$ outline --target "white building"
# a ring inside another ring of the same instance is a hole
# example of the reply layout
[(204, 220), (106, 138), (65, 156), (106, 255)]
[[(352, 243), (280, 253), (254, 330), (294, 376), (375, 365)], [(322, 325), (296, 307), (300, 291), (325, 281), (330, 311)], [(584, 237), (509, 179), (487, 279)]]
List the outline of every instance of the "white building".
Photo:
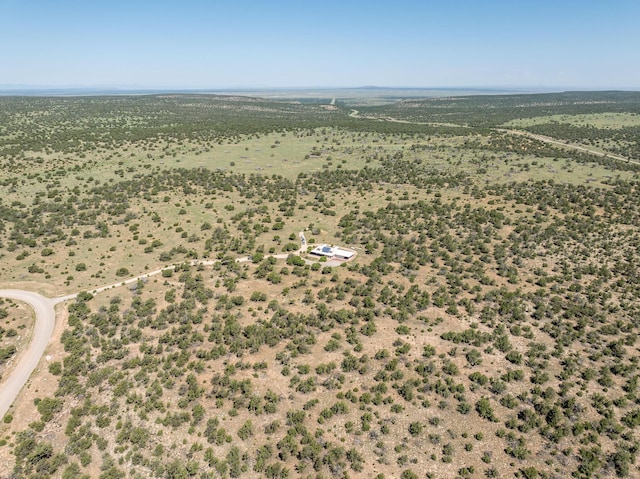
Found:
[(333, 259), (346, 260), (351, 259), (355, 254), (355, 252), (339, 247), (335, 246), (331, 246), (324, 244), (320, 244), (309, 253), (318, 256), (323, 256), (329, 259)]

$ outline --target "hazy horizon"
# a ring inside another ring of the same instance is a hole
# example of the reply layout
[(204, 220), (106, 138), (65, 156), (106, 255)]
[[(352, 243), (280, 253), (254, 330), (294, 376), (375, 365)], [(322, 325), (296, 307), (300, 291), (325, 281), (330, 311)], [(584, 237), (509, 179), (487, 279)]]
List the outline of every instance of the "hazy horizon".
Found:
[(407, 98), (418, 97), (517, 94), (534, 94), (557, 93), (577, 91), (640, 91), (638, 88), (584, 88), (558, 87), (512, 86), (488, 86), (484, 87), (468, 86), (447, 87), (443, 86), (428, 87), (412, 86), (349, 86), (325, 87), (321, 86), (247, 87), (194, 88), (182, 87), (148, 87), (140, 85), (60, 85), (18, 85), (14, 84), (4, 85), (0, 84), (0, 96), (29, 95), (40, 96), (120, 95), (135, 94), (243, 94), (247, 96), (266, 96), (271, 95), (284, 98), (303, 97), (315, 98), (333, 95), (338, 98), (350, 94), (367, 93), (371, 96), (397, 96), (404, 93)]

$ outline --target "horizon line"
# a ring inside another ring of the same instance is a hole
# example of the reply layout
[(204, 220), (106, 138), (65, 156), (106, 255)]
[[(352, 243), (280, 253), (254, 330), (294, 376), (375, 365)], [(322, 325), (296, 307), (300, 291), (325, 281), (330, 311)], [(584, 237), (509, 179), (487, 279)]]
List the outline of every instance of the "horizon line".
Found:
[(354, 96), (370, 95), (377, 98), (425, 98), (515, 95), (531, 95), (594, 92), (640, 92), (640, 88), (532, 87), (515, 86), (497, 87), (493, 86), (441, 87), (391, 87), (371, 86), (349, 87), (263, 87), (205, 88), (119, 87), (58, 87), (18, 86), (8, 87), (0, 84), (0, 98), (21, 97), (61, 97), (101, 97), (171, 95), (198, 95), (225, 96), (234, 95), (243, 97), (281, 100), (304, 99), (302, 98), (317, 99), (327, 97), (343, 100)]
[(613, 90), (634, 91), (640, 91), (640, 86), (630, 86), (612, 85), (602, 86), (568, 85), (489, 85), (424, 86), (410, 85), (368, 85), (324, 86), (320, 85), (308, 86), (177, 86), (124, 85), (44, 85), (8, 83), (0, 85), (0, 91), (6, 91), (23, 90), (27, 91), (48, 90), (103, 90), (126, 91), (256, 91), (311, 90), (341, 90), (368, 89), (391, 90), (527, 90), (578, 91), (609, 91)]

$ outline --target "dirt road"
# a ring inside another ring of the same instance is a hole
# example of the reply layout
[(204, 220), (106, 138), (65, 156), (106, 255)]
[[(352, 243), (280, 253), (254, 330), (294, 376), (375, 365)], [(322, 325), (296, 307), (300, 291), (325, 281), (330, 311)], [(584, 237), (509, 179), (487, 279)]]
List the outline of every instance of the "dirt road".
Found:
[(37, 293), (18, 290), (0, 290), (0, 296), (17, 300), (27, 303), (33, 308), (36, 318), (33, 335), (27, 349), (19, 356), (18, 361), (10, 376), (0, 384), (0, 418), (4, 417), (9, 408), (32, 373), (37, 366), (46, 348), (53, 331), (55, 322), (55, 313), (54, 306), (56, 302)]
[[(33, 335), (27, 349), (19, 355), (17, 364), (9, 377), (0, 382), (0, 419), (3, 418), (38, 364), (45, 350), (52, 335), (55, 323), (55, 305), (62, 302), (76, 298), (79, 294), (72, 294), (51, 299), (36, 293), (20, 290), (0, 289), (0, 297), (10, 298), (27, 303), (33, 308), (36, 318)], [(174, 265), (145, 273), (129, 279), (94, 289), (89, 290), (93, 295), (119, 286), (134, 283), (141, 279), (160, 274), (164, 269), (173, 269)], [(285, 259), (291, 254), (302, 254), (306, 249), (306, 240), (302, 231), (300, 234), (301, 246), (299, 250), (291, 253), (269, 255), (279, 259)], [(190, 265), (212, 265), (218, 261), (209, 261), (193, 260)], [(250, 256), (235, 259), (236, 262), (245, 262), (250, 261)]]
[[(606, 157), (632, 164), (640, 165), (640, 162), (612, 153), (604, 152), (591, 149), (581, 146), (569, 143), (550, 137), (529, 132), (525, 130), (517, 130), (502, 128), (494, 128), (495, 131), (521, 136), (524, 136), (551, 144), (592, 154), (597, 156)], [(418, 122), (406, 120), (401, 120), (390, 117), (366, 117), (375, 120), (402, 123), (419, 124), (423, 125), (438, 126), (467, 127), (464, 125), (460, 125), (445, 123), (432, 123)], [(354, 118), (362, 118), (358, 110), (352, 109), (348, 116)]]
[(521, 130), (500, 129), (496, 129), (496, 131), (507, 133), (520, 136), (524, 136), (544, 142), (561, 146), (567, 148), (585, 152), (598, 156), (607, 157), (621, 161), (630, 163), (640, 165), (640, 162), (635, 161), (625, 157), (611, 153), (608, 153), (591, 149), (559, 140), (543, 135), (531, 133), (527, 131)]

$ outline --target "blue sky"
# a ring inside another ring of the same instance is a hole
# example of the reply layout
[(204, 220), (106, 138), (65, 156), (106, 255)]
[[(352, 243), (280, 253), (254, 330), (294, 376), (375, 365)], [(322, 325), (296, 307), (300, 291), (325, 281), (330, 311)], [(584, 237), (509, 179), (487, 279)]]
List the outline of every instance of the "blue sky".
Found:
[(640, 89), (640, 0), (463, 0), (435, 1), (285, 0), (183, 1), (111, 0), (0, 0), (0, 85), (12, 84), (62, 87), (223, 88), (391, 86), (437, 87), (611, 88)]

